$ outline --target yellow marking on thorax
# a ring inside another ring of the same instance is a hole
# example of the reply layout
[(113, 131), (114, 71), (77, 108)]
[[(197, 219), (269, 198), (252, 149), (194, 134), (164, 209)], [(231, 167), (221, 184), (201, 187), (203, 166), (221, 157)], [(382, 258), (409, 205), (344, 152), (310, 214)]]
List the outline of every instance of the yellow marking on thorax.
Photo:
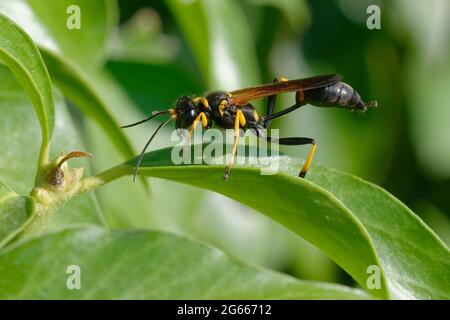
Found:
[(222, 99), (218, 107), (219, 112), (221, 116), (222, 118), (224, 114), (224, 110), (226, 107), (227, 102), (228, 104), (227, 100), (223, 99), (223, 101)]

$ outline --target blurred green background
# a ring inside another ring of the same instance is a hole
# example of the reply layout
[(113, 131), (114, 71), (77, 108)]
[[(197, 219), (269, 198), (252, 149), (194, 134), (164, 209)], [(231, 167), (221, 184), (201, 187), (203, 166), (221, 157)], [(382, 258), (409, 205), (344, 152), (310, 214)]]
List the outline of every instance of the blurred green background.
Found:
[[(445, 0), (420, 1), (404, 0), (383, 1), (349, 0), (330, 1), (274, 0), (166, 0), (119, 0), (117, 5), (111, 0), (109, 18), (112, 22), (106, 47), (106, 61), (101, 67), (91, 68), (89, 59), (77, 61), (122, 125), (136, 121), (153, 111), (168, 108), (181, 94), (198, 94), (215, 89), (229, 90), (269, 82), (276, 76), (302, 78), (320, 74), (338, 73), (361, 94), (364, 100), (377, 99), (380, 108), (361, 114), (337, 110), (306, 107), (272, 123), (273, 128), (279, 128), (282, 136), (305, 136), (315, 138), (318, 143), (315, 162), (354, 174), (381, 186), (400, 199), (422, 218), (446, 243), (450, 245), (450, 40), (450, 2)], [(220, 195), (168, 181), (151, 179), (152, 193), (150, 198), (139, 183), (132, 184), (129, 177), (108, 185), (97, 192), (99, 207), (113, 228), (157, 228), (189, 235), (214, 245), (240, 259), (292, 274), (298, 277), (351, 284), (352, 279), (323, 254), (291, 232), (260, 214)], [(124, 160), (97, 125), (74, 108), (69, 108), (88, 151), (94, 154), (91, 171), (98, 172)], [(136, 149), (140, 150), (158, 123), (150, 123), (127, 131)], [(381, 9), (381, 30), (370, 30), (366, 27), (367, 7), (376, 3)], [(154, 142), (153, 150), (170, 144), (170, 127)], [(305, 158), (308, 147), (281, 149), (286, 153)], [(286, 95), (277, 101), (277, 109), (292, 105), (294, 95)], [(69, 219), (66, 215), (58, 214), (54, 222), (55, 226)]]

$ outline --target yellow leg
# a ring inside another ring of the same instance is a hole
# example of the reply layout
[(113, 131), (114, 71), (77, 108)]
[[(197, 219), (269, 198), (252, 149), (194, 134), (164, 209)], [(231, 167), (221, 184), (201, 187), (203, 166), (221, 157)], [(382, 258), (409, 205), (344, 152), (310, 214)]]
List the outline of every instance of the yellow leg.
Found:
[(194, 120), (192, 124), (189, 128), (189, 139), (190, 139), (195, 128), (200, 120), (201, 120), (202, 124), (203, 129), (204, 128), (208, 126), (208, 120), (204, 112), (200, 112), (199, 114)]
[(244, 127), (246, 124), (246, 120), (242, 112), (243, 111), (238, 110), (236, 114), (235, 122), (234, 127), (234, 142), (232, 151), (228, 165), (226, 166), (225, 173), (223, 177), (224, 181), (226, 181), (227, 180), (231, 170), (232, 164), (233, 166), (235, 156), (237, 152), (238, 143), (239, 135), (239, 131), (240, 127)]
[(313, 142), (313, 144), (311, 148), (310, 152), (307, 159), (304, 164), (300, 172), (299, 176), (303, 178), (304, 178), (311, 163), (315, 152), (316, 146), (315, 142)]
[(207, 99), (204, 97), (197, 97), (193, 99), (193, 101), (196, 105), (197, 104), (200, 102), (202, 103), (205, 108), (209, 108), (209, 104)]

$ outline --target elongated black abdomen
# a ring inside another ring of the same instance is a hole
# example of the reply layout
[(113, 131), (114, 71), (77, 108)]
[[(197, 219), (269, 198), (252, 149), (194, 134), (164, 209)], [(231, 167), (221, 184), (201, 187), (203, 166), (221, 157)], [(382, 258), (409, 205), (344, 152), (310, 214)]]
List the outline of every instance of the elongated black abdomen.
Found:
[(334, 84), (329, 86), (328, 86), (311, 90), (304, 91), (302, 95), (301, 91), (298, 96), (301, 101), (298, 101), (304, 104), (309, 104), (320, 107), (335, 107), (351, 109), (356, 109), (365, 111), (367, 108), (376, 106), (376, 102), (364, 103), (358, 93), (349, 85), (343, 82), (339, 81)]

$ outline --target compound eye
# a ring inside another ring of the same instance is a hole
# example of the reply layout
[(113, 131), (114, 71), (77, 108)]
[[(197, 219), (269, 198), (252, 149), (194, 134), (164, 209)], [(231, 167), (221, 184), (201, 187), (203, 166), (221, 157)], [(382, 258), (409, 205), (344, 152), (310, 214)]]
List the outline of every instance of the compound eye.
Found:
[(195, 117), (195, 110), (193, 109), (188, 109), (186, 113), (186, 116), (192, 119), (196, 118)]
[(176, 120), (176, 127), (179, 128), (187, 128), (192, 124), (195, 119), (197, 111), (196, 107), (194, 104), (192, 99), (188, 97), (182, 97), (177, 101), (176, 108), (177, 115)]

